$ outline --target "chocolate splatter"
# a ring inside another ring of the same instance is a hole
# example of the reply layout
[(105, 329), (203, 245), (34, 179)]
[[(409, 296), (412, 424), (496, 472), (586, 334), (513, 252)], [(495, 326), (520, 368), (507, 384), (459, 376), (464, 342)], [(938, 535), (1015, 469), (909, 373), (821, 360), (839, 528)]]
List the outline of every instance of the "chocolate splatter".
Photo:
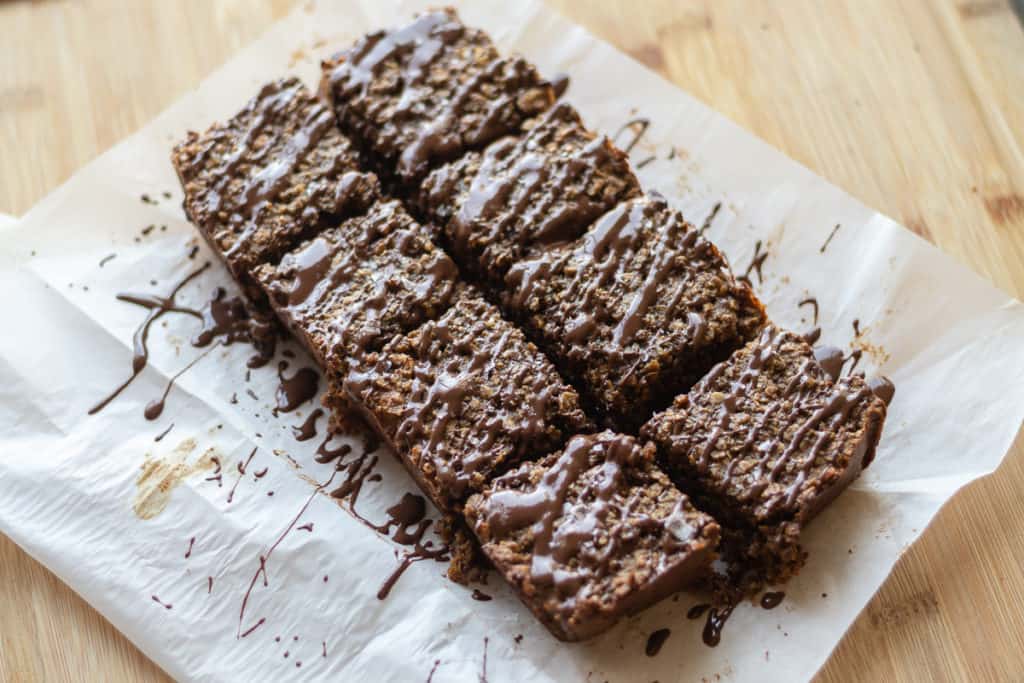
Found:
[(319, 374), (312, 367), (305, 367), (298, 370), (290, 377), (286, 377), (284, 373), (288, 366), (287, 361), (281, 361), (278, 366), (279, 385), (276, 392), (276, 406), (274, 410), (275, 415), (281, 412), (290, 412), (316, 395), (319, 384)]
[(692, 606), (688, 611), (686, 617), (690, 620), (696, 620), (703, 616), (711, 607), (711, 605), (706, 603), (702, 603)]
[(762, 241), (758, 240), (755, 244), (755, 251), (743, 275), (736, 279), (747, 284), (752, 285), (750, 277), (751, 273), (756, 273), (759, 285), (763, 282), (762, 267), (769, 254), (767, 250), (762, 251)]
[(317, 435), (316, 426), (316, 422), (325, 412), (321, 409), (317, 408), (299, 425), (295, 425), (291, 426), (293, 436), (297, 441), (302, 442), (313, 438)]
[(713, 206), (711, 211), (705, 218), (701, 226), (698, 231), (698, 235), (702, 235), (710, 228), (722, 207), (722, 203), (719, 201)]
[(150, 599), (163, 607), (168, 610), (172, 609), (173, 605), (169, 603), (166, 603), (160, 600), (157, 595), (152, 595)]
[(835, 235), (837, 233), (841, 226), (837, 223), (834, 227), (825, 241), (819, 249), (819, 253), (824, 253)]
[(781, 591), (777, 591), (775, 592), (766, 592), (762, 597), (760, 603), (761, 607), (767, 610), (773, 609), (781, 603), (785, 597), (785, 593)]
[(663, 628), (655, 631), (648, 638), (645, 648), (645, 654), (649, 657), (653, 657), (657, 655), (671, 634), (671, 630), (667, 628)]
[(435, 660), (426, 680), (426, 683), (432, 683), (434, 675), (436, 672), (441, 662), (439, 659)]
[(802, 300), (798, 303), (798, 307), (802, 307), (808, 305), (813, 307), (813, 325), (817, 325), (819, 317), (819, 303), (815, 297), (809, 297)]
[(99, 262), (99, 267), (103, 268), (102, 267), (108, 262), (116, 257), (116, 253), (112, 253), (102, 258)]
[(195, 541), (195, 537), (191, 537), (189, 543), (188, 548), (185, 553), (184, 558), (188, 560), (191, 556), (194, 547)]
[(650, 120), (645, 118), (635, 118), (623, 124), (611, 139), (617, 141), (624, 132), (628, 130), (633, 136), (628, 145), (622, 146), (622, 150), (627, 154), (629, 154), (645, 134), (650, 125)]
[(247, 468), (258, 450), (258, 447), (254, 447), (244, 463), (238, 463), (237, 468), (239, 475), (229, 493), (227, 499), (227, 503), (230, 504), (233, 500), (234, 495), (240, 483), (244, 477)]
[(708, 613), (707, 619), (702, 634), (702, 639), (705, 644), (710, 647), (716, 647), (720, 642), (722, 630), (735, 608), (735, 603), (721, 607), (712, 607)]
[(471, 596), (474, 600), (481, 601), (492, 601), (492, 596), (484, 593), (478, 589), (473, 589)]
[(167, 428), (160, 433), (154, 438), (154, 442), (160, 442), (173, 428), (175, 426), (173, 422)]

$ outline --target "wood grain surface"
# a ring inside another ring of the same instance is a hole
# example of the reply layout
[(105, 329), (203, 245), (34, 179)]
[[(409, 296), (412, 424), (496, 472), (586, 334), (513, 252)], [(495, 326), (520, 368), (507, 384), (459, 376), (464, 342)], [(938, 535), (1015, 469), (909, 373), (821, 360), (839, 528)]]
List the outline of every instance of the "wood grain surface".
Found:
[[(558, 9), (871, 206), (892, 216), (1020, 298), (1024, 293), (1024, 34), (1007, 0), (646, 0), (553, 0)], [(113, 0), (0, 1), (0, 212), (20, 214), (99, 153), (146, 123), (291, 8), (290, 0), (198, 0), (117, 2)], [(900, 561), (892, 577), (864, 611), (819, 676), (820, 681), (1024, 680), (1024, 503), (1024, 439), (998, 472), (961, 493)], [(87, 604), (11, 542), (0, 535), (0, 681), (159, 681), (167, 677)]]

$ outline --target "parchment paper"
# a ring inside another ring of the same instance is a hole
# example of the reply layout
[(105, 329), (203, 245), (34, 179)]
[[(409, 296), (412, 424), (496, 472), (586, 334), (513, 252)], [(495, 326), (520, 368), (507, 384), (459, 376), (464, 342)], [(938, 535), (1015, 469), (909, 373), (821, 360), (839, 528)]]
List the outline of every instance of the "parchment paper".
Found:
[[(443, 564), (416, 562), (383, 602), (375, 596), (403, 550), (314, 489), (332, 470), (312, 459), (320, 438), (298, 443), (290, 432), (315, 406), (274, 417), (275, 362), (245, 378), (246, 347), (217, 347), (180, 377), (159, 420), (146, 421), (142, 407), (162, 392), (167, 379), (203, 352), (187, 343), (198, 324), (189, 316), (167, 315), (152, 329), (150, 365), (127, 391), (94, 417), (85, 413), (130, 372), (132, 333), (146, 312), (114, 298), (122, 290), (160, 293), (211, 256), (205, 249), (188, 259), (196, 235), (181, 215), (179, 189), (167, 156), (174, 141), (236, 111), (263, 81), (294, 71), (314, 86), (320, 59), (369, 30), (406, 21), (422, 3), (343, 0), (304, 5), (151, 124), (83, 169), (3, 235), (0, 269), (3, 315), (0, 353), (0, 529), (72, 586), (170, 674), (180, 679), (402, 681), (466, 681), (485, 674), (489, 681), (691, 681), (703, 678), (798, 681), (814, 674), (904, 551), (957, 489), (996, 468), (1018, 431), (1024, 410), (1024, 312), (1020, 305), (890, 220), (862, 205), (538, 2), (464, 4), (462, 18), (491, 32), (504, 50), (523, 52), (547, 74), (570, 73), (569, 96), (593, 127), (611, 134), (636, 115), (652, 122), (632, 153), (637, 162), (656, 155), (640, 172), (647, 187), (659, 188), (696, 223), (721, 203), (708, 233), (742, 273), (761, 242), (763, 282), (750, 273), (773, 318), (801, 332), (814, 326), (806, 296), (817, 296), (824, 342), (864, 352), (858, 369), (890, 376), (898, 387), (876, 462), (808, 531), (809, 564), (773, 612), (747, 604), (737, 609), (715, 650), (700, 643), (701, 622), (684, 618), (696, 596), (666, 601), (588, 644), (556, 643), (493, 575), (483, 603), (442, 577)], [(374, 521), (413, 484), (387, 456), (378, 482), (367, 482), (356, 509)], [(217, 264), (181, 291), (182, 303), (200, 305), (216, 285), (234, 288)], [(673, 632), (658, 657), (644, 656), (647, 635), (664, 626)], [(222, 462), (221, 486), (214, 479), (213, 456)], [(299, 352), (289, 371), (312, 364)], [(260, 618), (266, 621), (245, 638), (238, 636)], [(243, 476), (237, 469), (257, 449)], [(241, 620), (243, 597), (254, 586)], [(174, 423), (164, 440), (153, 438)]]

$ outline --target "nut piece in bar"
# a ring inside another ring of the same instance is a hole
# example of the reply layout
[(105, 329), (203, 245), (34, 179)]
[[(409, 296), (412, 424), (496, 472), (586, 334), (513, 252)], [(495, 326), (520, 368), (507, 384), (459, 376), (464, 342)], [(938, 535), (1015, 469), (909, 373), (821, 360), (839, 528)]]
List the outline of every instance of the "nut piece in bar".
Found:
[(620, 202), (640, 193), (639, 183), (629, 167), (628, 158), (604, 137), (599, 137), (586, 129), (572, 105), (560, 102), (537, 121), (523, 137), (498, 140), (481, 153), (472, 153), (430, 174), (421, 187), (418, 200), (421, 211), (442, 226), (443, 237), (460, 268), (500, 290), (506, 271), (531, 247), (576, 239), (596, 219)]
[(559, 640), (582, 641), (610, 628), (621, 618), (644, 609), (706, 574), (714, 557), (720, 529), (712, 518), (698, 511), (655, 465), (655, 447), (650, 443), (643, 445), (632, 437), (608, 432), (572, 437), (563, 451), (526, 464), (500, 477), (466, 503), (465, 512), (469, 524), (479, 538), (484, 553), (532, 611)]
[[(468, 290), (461, 292), (446, 313), (404, 336), (392, 339), (379, 353), (368, 355), (362, 362), (351, 365), (343, 385), (345, 395), (382, 437), (386, 439), (425, 493), (444, 511), (458, 510), (470, 494), (481, 489), (492, 477), (527, 457), (535, 457), (558, 449), (571, 434), (589, 430), (590, 424), (580, 408), (577, 393), (563, 382), (550, 362), (511, 324), (502, 318), (496, 308)], [(335, 386), (327, 400), (332, 405), (340, 404)]]
[(370, 33), (348, 50), (323, 63), (322, 91), (333, 105), (344, 130), (353, 136), (386, 175), (394, 174), (403, 182), (410, 183), (424, 176), (432, 166), (456, 158), (469, 149), (481, 147), (499, 137), (518, 130), (523, 121), (544, 111), (555, 101), (553, 89), (522, 57), (501, 58), (485, 32), (463, 26), (453, 9), (444, 9), (423, 14), (402, 28)]
[(596, 222), (586, 234), (571, 243), (533, 251), (532, 256), (517, 263), (507, 275), (504, 305), (584, 395), (585, 403), (611, 425), (626, 431), (635, 431), (641, 423), (704, 375), (712, 366), (755, 337), (765, 320), (764, 310), (747, 285), (737, 283), (722, 254), (660, 197), (641, 197), (619, 205)]
[[(442, 250), (434, 246), (427, 231), (408, 215), (397, 200), (377, 202), (364, 214), (353, 217), (325, 230), (286, 254), (277, 266), (263, 265), (255, 272), (279, 318), (307, 347), (322, 367), (345, 366), (350, 358), (379, 349), (394, 336), (408, 332), (426, 320), (438, 317), (447, 307), (452, 297), (458, 275), (455, 265)], [(333, 353), (339, 355), (335, 362), (329, 360)]]
[(295, 77), (266, 84), (245, 108), (224, 124), (217, 124), (202, 134), (192, 132), (174, 148), (172, 159), (185, 193), (184, 206), (187, 216), (251, 297), (259, 302), (261, 294), (252, 276), (253, 269), (263, 263), (273, 263), (294, 244), (316, 232), (325, 221), (334, 221), (365, 209), (379, 194), (376, 177), (358, 172), (355, 150), (347, 138), (341, 134), (331, 113)]
[(802, 527), (849, 484), (873, 459), (886, 414), (886, 405), (859, 374), (837, 379), (839, 367), (824, 368), (803, 338), (769, 325), (751, 343), (717, 366), (686, 395), (678, 397), (670, 408), (654, 417), (640, 432), (657, 443), (660, 461), (672, 478), (725, 526), (739, 531), (746, 541), (742, 548), (748, 559), (763, 565), (769, 582), (784, 581), (799, 570), (805, 557), (797, 542)]

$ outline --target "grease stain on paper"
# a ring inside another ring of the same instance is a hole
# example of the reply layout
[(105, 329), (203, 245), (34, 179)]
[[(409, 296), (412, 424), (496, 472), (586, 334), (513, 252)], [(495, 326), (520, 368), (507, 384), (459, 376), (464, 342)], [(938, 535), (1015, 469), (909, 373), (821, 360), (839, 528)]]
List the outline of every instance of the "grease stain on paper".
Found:
[(152, 519), (162, 513), (169, 503), (173, 490), (183, 481), (192, 475), (214, 469), (218, 457), (215, 448), (208, 449), (193, 463), (187, 463), (188, 456), (198, 448), (195, 439), (187, 438), (178, 444), (172, 452), (163, 458), (147, 457), (136, 480), (136, 494), (133, 504), (133, 510), (138, 518), (144, 520)]

